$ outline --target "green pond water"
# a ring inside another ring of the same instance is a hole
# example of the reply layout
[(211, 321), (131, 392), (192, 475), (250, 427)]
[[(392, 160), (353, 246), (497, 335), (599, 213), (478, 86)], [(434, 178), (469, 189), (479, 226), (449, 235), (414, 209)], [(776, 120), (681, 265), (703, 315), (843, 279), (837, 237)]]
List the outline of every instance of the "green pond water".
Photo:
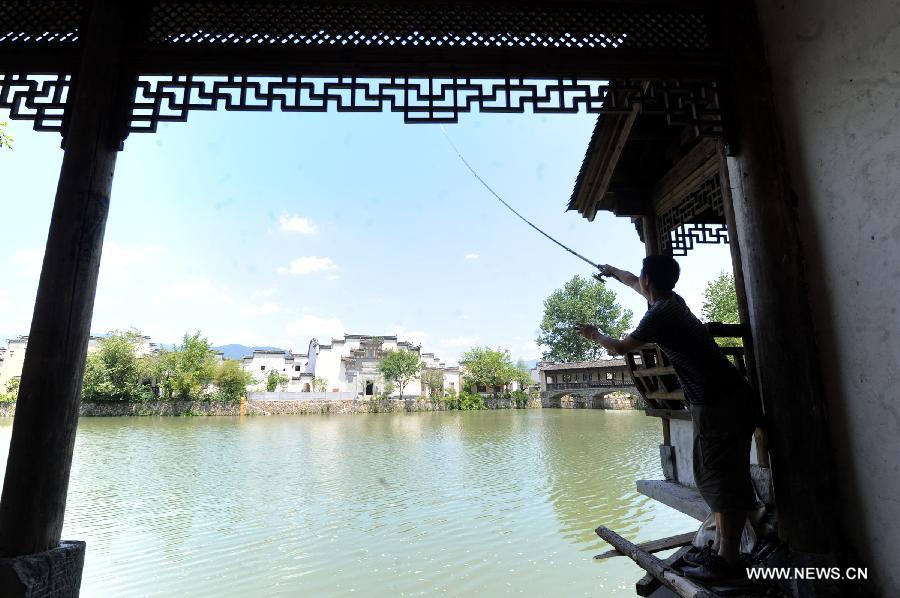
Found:
[[(88, 542), (81, 596), (398, 596), (427, 595), (630, 596), (643, 572), (624, 557), (595, 562), (591, 556), (608, 548), (592, 531), (598, 524), (606, 525), (639, 542), (695, 529), (694, 521), (634, 492), (634, 480), (660, 477), (658, 450), (661, 436), (659, 420), (634, 412), (543, 410), (279, 417), (83, 418), (79, 424), (63, 537)], [(0, 420), (0, 462), (5, 463), (12, 421)]]

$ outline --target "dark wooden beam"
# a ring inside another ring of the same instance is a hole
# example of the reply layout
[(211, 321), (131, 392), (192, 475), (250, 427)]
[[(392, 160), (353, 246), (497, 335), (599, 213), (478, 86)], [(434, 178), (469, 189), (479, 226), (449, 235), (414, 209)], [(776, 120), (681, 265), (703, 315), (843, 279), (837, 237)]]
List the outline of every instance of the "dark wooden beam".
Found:
[(734, 100), (734, 122), (738, 125), (739, 153), (728, 161), (736, 233), (741, 241), (740, 261), (747, 294), (748, 312), (755, 352), (759, 386), (763, 399), (779, 521), (779, 534), (794, 550), (824, 558), (839, 549), (837, 522), (840, 518), (828, 427), (828, 416), (805, 281), (804, 260), (786, 157), (754, 2), (745, 0), (722, 7), (720, 33), (725, 38), (733, 65), (730, 95)]
[[(697, 531), (693, 531), (642, 543), (637, 545), (638, 548), (650, 554), (688, 545), (692, 543)], [(619, 550), (615, 549), (593, 556), (594, 559), (600, 560), (617, 556), (624, 556)]]
[(685, 409), (680, 410), (668, 409), (646, 409), (644, 413), (648, 416), (659, 417), (667, 419), (691, 420), (691, 415), (689, 410)]
[(0, 507), (0, 556), (7, 557), (43, 552), (59, 544), (79, 410), (82, 382), (111, 186), (118, 146), (114, 116), (122, 113), (115, 101), (120, 95), (119, 66), (125, 19), (118, 0), (95, 0), (84, 40), (84, 57), (76, 76), (65, 148), (21, 380)]
[(695, 54), (687, 53), (683, 59), (676, 59), (674, 53), (619, 50), (523, 48), (423, 48), (323, 47), (311, 47), (298, 49), (227, 47), (211, 47), (200, 45), (186, 45), (182, 47), (135, 48), (127, 59), (130, 67), (142, 73), (151, 74), (183, 73), (190, 74), (223, 74), (234, 73), (260, 75), (356, 76), (363, 77), (407, 76), (571, 78), (576, 72), (579, 79), (603, 79), (626, 77), (634, 79), (672, 77), (712, 77), (721, 66), (711, 53)]
[(595, 531), (599, 537), (615, 547), (617, 551), (627, 556), (646, 571), (661, 582), (665, 586), (683, 598), (716, 598), (717, 594), (676, 573), (662, 561), (611, 530), (603, 526), (599, 526)]

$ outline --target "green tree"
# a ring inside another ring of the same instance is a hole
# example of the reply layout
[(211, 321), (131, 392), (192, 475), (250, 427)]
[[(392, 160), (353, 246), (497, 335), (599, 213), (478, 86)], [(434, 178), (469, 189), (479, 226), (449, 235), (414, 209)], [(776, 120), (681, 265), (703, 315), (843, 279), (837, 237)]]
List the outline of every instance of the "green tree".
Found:
[(20, 377), (17, 376), (10, 379), (7, 383), (5, 388), (6, 392), (13, 395), (17, 395), (20, 384)]
[(274, 392), (279, 386), (283, 392), (289, 383), (290, 379), (285, 375), (275, 370), (270, 370), (266, 379), (266, 388), (267, 392)]
[(216, 359), (209, 342), (199, 331), (193, 334), (185, 334), (181, 345), (171, 352), (163, 352), (157, 360), (156, 375), (167, 398), (179, 400), (196, 400), (202, 398), (216, 373)]
[(5, 393), (0, 393), (0, 404), (8, 404), (17, 402), (20, 377), (14, 377), (7, 381), (5, 388)]
[(520, 390), (524, 391), (534, 384), (530, 369), (522, 359), (520, 359), (515, 363), (513, 374), (513, 381), (517, 383)]
[(82, 395), (85, 401), (91, 402), (102, 401), (127, 401), (144, 400), (150, 398), (150, 388), (142, 384), (144, 373), (141, 362), (137, 356), (137, 348), (142, 339), (137, 331), (113, 331), (101, 342), (98, 350), (87, 357), (82, 389)]
[[(703, 293), (703, 304), (701, 310), (703, 317), (709, 322), (719, 322), (729, 324), (736, 324), (740, 323), (735, 282), (733, 274), (722, 271), (716, 278), (709, 282)], [(743, 346), (742, 338), (717, 338), (717, 343), (721, 346)]]
[(0, 122), (0, 149), (7, 148), (12, 149), (12, 143), (14, 140), (12, 136), (7, 133), (8, 122)]
[(419, 358), (418, 354), (404, 350), (397, 350), (395, 351), (388, 351), (384, 353), (379, 365), (379, 369), (386, 381), (394, 384), (399, 388), (401, 400), (403, 397), (403, 392), (408, 383), (418, 375), (424, 365)]
[(255, 382), (251, 373), (243, 369), (241, 361), (229, 359), (223, 361), (216, 369), (214, 377), (214, 382), (218, 390), (218, 398), (226, 402), (237, 402), (246, 392), (247, 387)]
[(328, 386), (328, 380), (323, 377), (314, 377), (312, 381), (312, 387), (314, 391), (321, 392), (325, 392)]
[(460, 359), (460, 364), (465, 370), (464, 384), (472, 392), (476, 392), (479, 385), (487, 387), (493, 394), (496, 388), (508, 385), (517, 377), (516, 368), (512, 362), (508, 351), (501, 349), (492, 349), (488, 347), (473, 347), (462, 355)]
[(537, 342), (548, 348), (543, 354), (544, 359), (557, 362), (595, 361), (606, 353), (603, 348), (578, 334), (577, 325), (582, 323), (595, 325), (600, 331), (614, 338), (620, 338), (631, 326), (632, 312), (617, 303), (615, 293), (606, 287), (603, 281), (585, 278), (576, 275), (560, 289), (555, 290), (544, 302), (544, 313)]
[(444, 376), (443, 371), (436, 369), (425, 369), (421, 376), (421, 380), (423, 387), (428, 387), (428, 394), (432, 397), (441, 395), (444, 385)]

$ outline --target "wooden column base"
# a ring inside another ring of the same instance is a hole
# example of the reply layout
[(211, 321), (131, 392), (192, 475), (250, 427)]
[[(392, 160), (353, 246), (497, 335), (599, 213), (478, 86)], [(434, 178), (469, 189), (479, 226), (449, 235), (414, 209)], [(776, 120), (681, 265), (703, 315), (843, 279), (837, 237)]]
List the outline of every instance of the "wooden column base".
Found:
[(59, 546), (46, 552), (9, 558), (0, 558), (0, 595), (9, 598), (25, 598), (49, 596), (64, 598), (79, 596), (86, 546), (84, 541), (62, 541)]

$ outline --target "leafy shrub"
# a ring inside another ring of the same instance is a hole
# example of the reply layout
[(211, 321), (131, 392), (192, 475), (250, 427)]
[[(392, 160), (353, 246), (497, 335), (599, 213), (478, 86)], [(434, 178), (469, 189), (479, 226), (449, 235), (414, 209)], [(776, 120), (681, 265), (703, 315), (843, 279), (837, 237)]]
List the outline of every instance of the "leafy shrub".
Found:
[(510, 398), (515, 402), (516, 408), (523, 408), (527, 407), (528, 402), (529, 398), (527, 393), (521, 390), (517, 390), (512, 392)]
[(457, 409), (464, 410), (481, 410), (486, 408), (484, 399), (481, 395), (464, 391), (462, 391), (459, 396), (458, 405)]
[(459, 409), (459, 400), (455, 389), (451, 389), (444, 392), (440, 399), (440, 400), (446, 404), (448, 410), (452, 410)]

